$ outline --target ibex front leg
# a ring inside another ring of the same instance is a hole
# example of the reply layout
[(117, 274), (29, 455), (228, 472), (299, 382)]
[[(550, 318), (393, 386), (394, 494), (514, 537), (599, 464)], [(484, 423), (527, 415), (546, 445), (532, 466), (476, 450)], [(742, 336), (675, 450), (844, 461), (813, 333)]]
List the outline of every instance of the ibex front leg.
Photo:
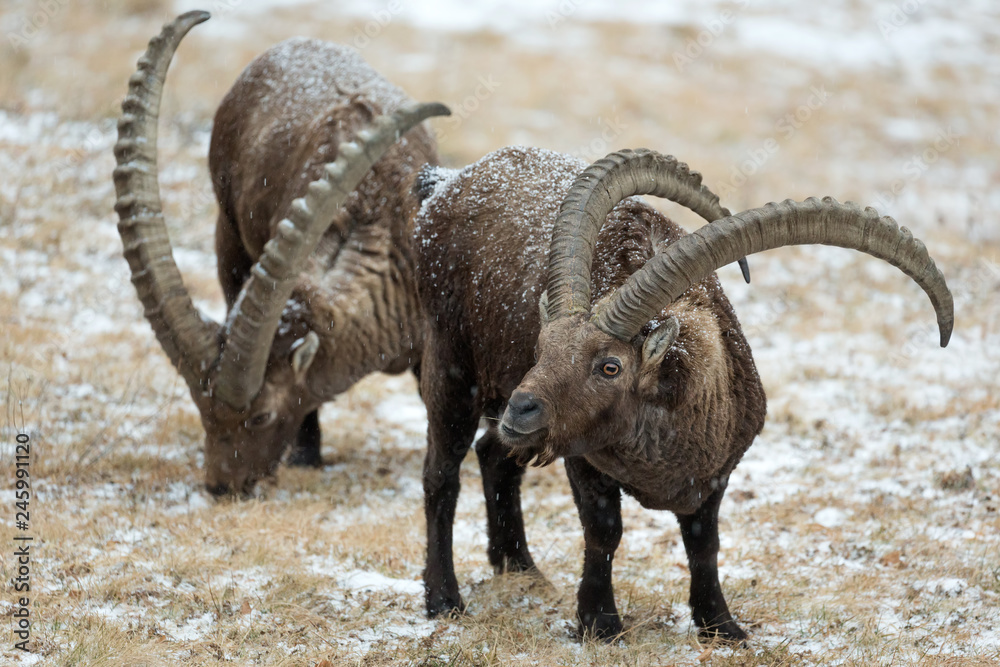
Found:
[(463, 611), (464, 607), (455, 573), (453, 555), (453, 526), (460, 485), (459, 468), (473, 440), (479, 419), (473, 401), (473, 384), (462, 377), (460, 364), (450, 362), (451, 357), (437, 354), (435, 350), (427, 349), (421, 373), (421, 388), (428, 412), (428, 448), (423, 469), (423, 480), (427, 534), (427, 555), (424, 573), (425, 594), (427, 613), (432, 617), (445, 613)]
[(321, 432), (318, 415), (318, 409), (306, 415), (299, 429), (296, 442), (291, 446), (287, 465), (303, 467), (318, 467), (322, 466), (321, 449)]
[(525, 468), (508, 455), (508, 451), (500, 442), (495, 426), (491, 426), (475, 445), (481, 471), (486, 505), (489, 541), (488, 556), (495, 573), (532, 570), (536, 569), (528, 549), (521, 506), (520, 487)]
[(622, 633), (622, 624), (615, 604), (612, 583), (612, 570), (613, 558), (622, 534), (621, 501), (620, 487), (616, 481), (594, 468), (582, 457), (566, 457), (565, 463), (574, 498), (584, 530), (585, 548), (583, 572), (578, 593), (578, 609), (579, 631), (581, 635), (611, 640)]
[(725, 489), (725, 482), (710, 495), (696, 512), (690, 515), (677, 515), (688, 560), (691, 577), (690, 602), (695, 623), (700, 629), (700, 635), (708, 637), (716, 637), (735, 642), (741, 642), (747, 639), (747, 635), (732, 618), (719, 583), (717, 560), (719, 548), (718, 523), (718, 512)]

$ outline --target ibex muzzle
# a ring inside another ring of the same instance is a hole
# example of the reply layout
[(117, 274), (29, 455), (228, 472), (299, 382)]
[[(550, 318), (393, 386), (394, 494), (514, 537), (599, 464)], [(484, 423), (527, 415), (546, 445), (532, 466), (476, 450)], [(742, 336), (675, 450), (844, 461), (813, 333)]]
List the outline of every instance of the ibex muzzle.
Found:
[(512, 438), (525, 437), (537, 434), (546, 428), (548, 423), (547, 411), (544, 405), (537, 396), (529, 391), (516, 391), (509, 399), (500, 428), (504, 434)]

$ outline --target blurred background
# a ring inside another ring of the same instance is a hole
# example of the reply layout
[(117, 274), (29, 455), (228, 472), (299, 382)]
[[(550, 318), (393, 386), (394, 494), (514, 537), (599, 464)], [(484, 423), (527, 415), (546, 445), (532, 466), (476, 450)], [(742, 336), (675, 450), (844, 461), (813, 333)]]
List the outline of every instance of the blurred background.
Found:
[[(924, 239), (956, 295), (956, 330), (950, 347), (939, 350), (932, 309), (917, 286), (887, 264), (836, 248), (793, 248), (750, 258), (753, 285), (744, 286), (734, 265), (718, 272), (743, 324), (769, 395), (769, 424), (734, 476), (723, 511), (723, 581), (737, 616), (755, 628), (757, 665), (836, 658), (847, 664), (915, 664), (945, 655), (951, 664), (990, 664), (1000, 649), (1000, 525), (997, 521), (1000, 336), (1000, 6), (991, 0), (864, 2), (580, 0), (325, 2), (302, 0), (4, 0), (0, 8), (0, 358), (6, 378), (3, 458), (18, 428), (34, 433), (48, 548), (38, 630), (40, 656), (196, 661), (216, 656), (270, 662), (301, 645), (302, 663), (362, 661), (390, 650), (402, 662), (461, 655), (457, 647), (485, 642), (504, 665), (550, 653), (552, 661), (628, 662), (636, 654), (680, 661), (702, 654), (687, 620), (685, 561), (672, 517), (626, 503), (626, 534), (616, 567), (616, 591), (634, 633), (629, 648), (582, 648), (569, 637), (581, 532), (559, 464), (528, 475), (525, 506), (540, 565), (557, 592), (491, 588), (476, 465), (467, 468), (456, 542), (460, 577), (482, 601), (473, 617), (441, 626), (422, 620), (419, 585), (423, 543), (420, 478), (425, 419), (412, 379), (373, 377), (323, 410), (325, 468), (321, 473), (283, 472), (267, 503), (214, 507), (200, 492), (200, 424), (186, 391), (150, 333), (120, 254), (111, 178), (116, 117), (134, 63), (164, 22), (191, 8), (208, 9), (214, 17), (185, 38), (169, 72), (160, 123), (161, 186), (175, 255), (199, 306), (220, 319), (224, 310), (213, 254), (215, 205), (205, 165), (214, 109), (250, 59), (284, 38), (303, 34), (355, 46), (374, 67), (417, 99), (448, 103), (454, 116), (432, 122), (445, 165), (459, 167), (511, 143), (545, 147), (593, 161), (618, 148), (649, 147), (688, 162), (731, 210), (825, 194), (874, 206)], [(322, 561), (298, 573), (278, 549), (244, 550), (260, 535)], [(307, 624), (321, 637), (287, 634), (240, 635), (243, 622)], [(219, 553), (180, 567), (176, 551), (203, 539), (221, 543)], [(344, 574), (357, 569), (407, 584), (350, 588)], [(206, 604), (215, 577), (227, 577), (221, 604)], [(277, 606), (280, 578), (298, 606), (294, 611)], [(671, 206), (653, 202), (693, 230), (698, 221)], [(751, 658), (719, 650), (718, 665)], [(332, 505), (344, 520), (319, 524)], [(130, 571), (115, 569), (123, 557), (139, 563)]]

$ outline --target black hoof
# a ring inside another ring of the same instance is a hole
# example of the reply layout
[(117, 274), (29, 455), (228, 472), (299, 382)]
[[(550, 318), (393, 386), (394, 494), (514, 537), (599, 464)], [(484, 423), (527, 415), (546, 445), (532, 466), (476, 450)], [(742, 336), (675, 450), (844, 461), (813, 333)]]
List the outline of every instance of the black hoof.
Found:
[(620, 618), (616, 615), (602, 615), (594, 617), (581, 618), (578, 627), (578, 633), (581, 639), (585, 640), (598, 640), (607, 643), (611, 643), (619, 639), (623, 632), (623, 627)]
[(494, 574), (499, 575), (507, 573), (524, 573), (538, 576), (544, 578), (531, 559), (530, 556), (526, 558), (519, 555), (512, 557), (505, 557), (498, 563), (494, 562), (493, 565)]
[(427, 599), (426, 604), (428, 618), (454, 618), (465, 613), (465, 606), (460, 596), (454, 598), (442, 596), (435, 599)]
[(737, 625), (735, 621), (730, 620), (719, 625), (699, 629), (699, 637), (708, 640), (720, 641), (725, 643), (739, 646), (741, 648), (747, 648), (748, 634)]

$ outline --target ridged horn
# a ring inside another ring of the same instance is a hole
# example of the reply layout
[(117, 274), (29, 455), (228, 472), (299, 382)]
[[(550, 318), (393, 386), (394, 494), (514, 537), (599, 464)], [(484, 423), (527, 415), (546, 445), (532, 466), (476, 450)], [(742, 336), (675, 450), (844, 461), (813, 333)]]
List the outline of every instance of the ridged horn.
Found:
[(428, 118), (451, 114), (446, 106), (436, 103), (409, 106), (374, 120), (371, 126), (358, 132), (355, 141), (339, 144), (337, 160), (325, 166), (323, 177), (309, 184), (306, 196), (293, 201), (288, 217), (278, 224), (275, 236), (268, 242), (231, 310), (224, 328), (224, 343), (218, 376), (213, 385), (213, 394), (234, 408), (242, 408), (250, 402), (262, 386), (271, 345), (283, 310), (307, 258), (314, 250), (348, 196), (359, 184), (373, 164), (409, 129)]
[(202, 386), (218, 353), (217, 334), (219, 325), (204, 317), (193, 304), (174, 260), (159, 196), (157, 161), (157, 121), (165, 76), (173, 55), (182, 39), (192, 27), (208, 19), (210, 15), (202, 11), (193, 11), (182, 15), (164, 26), (162, 32), (151, 40), (129, 81), (129, 90), (122, 104), (123, 114), (118, 124), (118, 140), (114, 148), (117, 164), (113, 174), (117, 197), (115, 208), (120, 218), (118, 228), (131, 271), (131, 278), (157, 339), (175, 367), (192, 389)]
[(717, 269), (739, 257), (789, 245), (824, 244), (857, 250), (886, 261), (902, 270), (926, 292), (936, 312), (942, 348), (947, 345), (952, 332), (954, 317), (953, 299), (945, 280), (923, 243), (889, 217), (882, 217), (871, 207), (863, 209), (853, 202), (840, 203), (827, 197), (822, 199), (810, 198), (801, 203), (788, 200), (749, 210), (705, 226), (673, 243), (634, 273), (594, 315), (594, 323), (605, 332), (622, 340), (631, 340), (647, 322), (657, 315), (692, 285), (704, 279)]
[[(675, 158), (646, 149), (616, 151), (586, 168), (576, 179), (563, 201), (554, 227), (550, 250), (548, 271), (549, 319), (576, 313), (585, 313), (591, 310), (591, 268), (594, 250), (600, 229), (611, 210), (625, 198), (633, 195), (650, 194), (668, 199), (689, 208), (709, 222), (730, 216), (730, 211), (721, 205), (718, 197), (702, 184), (702, 176)], [(739, 263), (745, 279), (749, 283), (749, 268), (744, 258)]]

